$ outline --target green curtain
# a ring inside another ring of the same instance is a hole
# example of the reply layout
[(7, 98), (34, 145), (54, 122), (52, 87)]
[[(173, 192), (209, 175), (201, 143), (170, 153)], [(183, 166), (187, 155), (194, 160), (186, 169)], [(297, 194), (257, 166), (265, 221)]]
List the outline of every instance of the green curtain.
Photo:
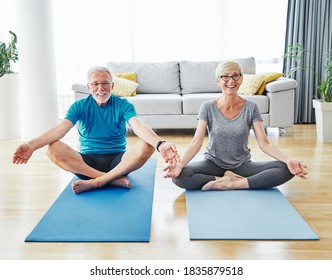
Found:
[[(323, 72), (327, 54), (332, 48), (332, 0), (288, 0), (287, 22), (286, 27), (285, 54), (288, 50), (288, 46), (300, 43), (306, 49), (310, 50), (313, 55), (310, 58), (310, 64), (314, 66), (319, 75)], [(318, 97), (317, 89), (318, 79), (309, 71), (297, 71), (290, 76), (298, 81), (298, 85), (295, 96), (295, 123), (315, 123), (315, 115), (312, 106), (312, 100)], [(285, 74), (295, 62), (294, 59), (284, 59), (283, 70)]]

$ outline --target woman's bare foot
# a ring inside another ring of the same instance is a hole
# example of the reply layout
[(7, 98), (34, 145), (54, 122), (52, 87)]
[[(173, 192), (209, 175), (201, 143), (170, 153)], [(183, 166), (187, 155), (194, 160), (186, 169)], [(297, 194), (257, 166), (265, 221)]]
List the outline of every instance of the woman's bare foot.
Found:
[[(81, 193), (87, 191), (88, 191), (99, 188), (104, 186), (104, 184), (101, 184), (98, 180), (98, 178), (94, 179), (86, 180), (78, 180), (73, 182), (72, 185), (72, 189), (75, 194)], [(131, 184), (128, 178), (124, 176), (120, 177), (120, 178), (110, 181), (108, 184), (115, 186), (123, 187), (127, 188), (131, 188)]]
[(212, 190), (226, 190), (230, 189), (232, 180), (231, 177), (227, 176), (225, 176), (220, 178), (219, 178), (213, 181), (211, 181), (204, 185), (201, 190), (203, 191)]
[(240, 179), (245, 178), (231, 171), (226, 171), (224, 174), (224, 176), (226, 176), (230, 177), (232, 181), (238, 179)]

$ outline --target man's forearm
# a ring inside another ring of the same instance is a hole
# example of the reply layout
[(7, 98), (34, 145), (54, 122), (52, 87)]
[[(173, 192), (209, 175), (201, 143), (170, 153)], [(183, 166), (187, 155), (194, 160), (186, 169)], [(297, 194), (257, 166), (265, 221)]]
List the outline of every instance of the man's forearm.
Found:
[(46, 145), (50, 144), (60, 139), (65, 136), (66, 133), (70, 130), (72, 126), (71, 122), (67, 121), (62, 121), (61, 123), (54, 127), (50, 129), (38, 137), (29, 141), (28, 142), (29, 146), (30, 144), (34, 150), (41, 148)]
[(156, 134), (150, 127), (145, 124), (141, 122), (138, 123), (135, 123), (134, 127), (133, 125), (132, 127), (135, 134), (141, 139), (155, 148), (156, 148), (157, 145), (159, 141), (164, 140)]

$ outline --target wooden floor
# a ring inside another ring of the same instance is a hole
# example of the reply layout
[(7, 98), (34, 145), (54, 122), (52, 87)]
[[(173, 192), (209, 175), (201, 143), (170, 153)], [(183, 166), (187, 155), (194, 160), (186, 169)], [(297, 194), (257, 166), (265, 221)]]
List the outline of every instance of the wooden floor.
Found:
[[(321, 238), (317, 241), (189, 241), (185, 196), (183, 190), (178, 188), (168, 179), (164, 179), (162, 170), (164, 165), (158, 153), (153, 156), (158, 158), (151, 232), (151, 239), (149, 243), (25, 243), (24, 240), (66, 186), (72, 177), (69, 173), (60, 170), (49, 161), (45, 154), (45, 148), (35, 152), (28, 165), (18, 166), (11, 164), (12, 153), (21, 140), (0, 140), (0, 259), (7, 260), (45, 259), (50, 260), (86, 259), (93, 260), (113, 259), (124, 260), (152, 259), (159, 260), (169, 260), (173, 259), (182, 260), (205, 259), (252, 260), (266, 259), (273, 260), (314, 260), (332, 259), (332, 143), (323, 143), (316, 141), (315, 125), (297, 125), (287, 130), (287, 135), (280, 137), (275, 129), (269, 130), (269, 139), (286, 153), (304, 161), (309, 167), (309, 175), (307, 181), (295, 178), (279, 188), (298, 211)], [(162, 131), (156, 131), (164, 138), (175, 143), (182, 154), (193, 133), (190, 129), (182, 132)], [(260, 152), (252, 136), (250, 142), (252, 153), (256, 160), (270, 159)], [(77, 136), (74, 130), (64, 140), (69, 144), (77, 148)], [(137, 139), (134, 135), (129, 135), (127, 144), (132, 145)]]

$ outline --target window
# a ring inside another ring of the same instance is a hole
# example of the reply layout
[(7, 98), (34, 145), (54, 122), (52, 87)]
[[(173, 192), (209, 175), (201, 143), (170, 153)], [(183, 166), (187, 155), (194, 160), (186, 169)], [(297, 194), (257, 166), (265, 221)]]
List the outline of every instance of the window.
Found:
[(157, 0), (118, 0), (73, 0), (69, 1), (57, 0), (54, 4), (54, 13), (58, 83), (60, 94), (66, 94), (71, 91), (71, 85), (75, 82), (85, 82), (85, 73), (90, 66), (97, 64), (105, 65), (109, 61), (156, 61), (189, 60), (213, 60), (254, 56), (257, 62), (257, 72), (270, 71), (282, 71), (282, 65), (281, 56), (283, 55), (287, 6), (287, 0), (273, 0), (267, 1), (253, 0), (249, 1), (241, 0), (206, 0), (198, 1), (184, 0), (180, 1), (176, 0), (161, 1)]
[[(249, 1), (243, 0), (170, 0), (166, 1), (156, 0), (69, 0), (53, 0), (56, 57), (58, 88), (59, 95), (68, 95), (73, 94), (71, 87), (73, 83), (85, 83), (87, 69), (91, 66), (99, 64), (104, 66), (109, 61), (135, 61), (214, 60), (254, 56), (257, 63), (257, 72), (270, 71), (282, 71), (282, 57), (284, 50), (285, 31), (287, 8), (287, 0), (273, 0), (267, 1), (253, 0)], [(16, 29), (15, 20), (12, 12), (15, 8), (14, 1), (0, 0), (6, 3), (6, 8), (0, 11), (0, 35), (3, 40), (8, 39), (2, 35), (8, 33), (8, 29)]]
[(287, 0), (277, 0), (263, 1), (259, 0), (241, 1), (224, 0), (223, 11), (223, 53), (225, 57), (238, 57), (255, 56), (257, 66), (256, 72), (275, 71), (282, 72), (282, 56), (284, 51), (286, 24), (287, 10)]

